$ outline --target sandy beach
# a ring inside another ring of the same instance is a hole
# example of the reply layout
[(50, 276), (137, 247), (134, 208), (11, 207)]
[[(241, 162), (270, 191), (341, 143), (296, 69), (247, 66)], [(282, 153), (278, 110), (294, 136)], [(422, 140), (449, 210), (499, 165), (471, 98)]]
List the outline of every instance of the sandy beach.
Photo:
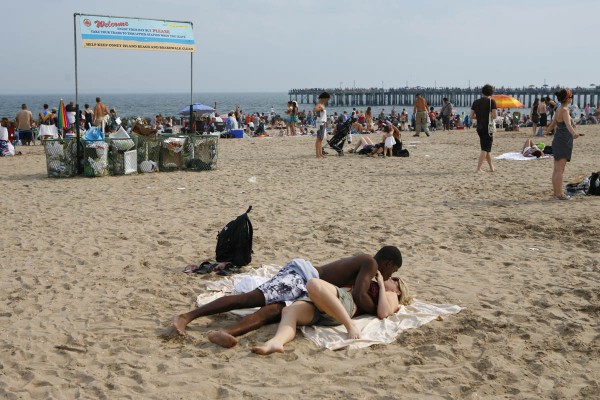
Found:
[[(474, 174), (480, 146), (474, 129), (414, 138), (408, 132), (402, 141), (411, 154), (410, 158), (370, 158), (353, 154), (315, 159), (313, 137), (278, 137), (220, 141), (218, 169), (210, 172), (178, 172), (102, 178), (48, 179), (42, 146), (25, 148), (26, 155), (0, 159), (2, 233), (0, 267), (0, 397), (10, 399), (70, 398), (203, 399), (600, 399), (600, 224), (600, 198), (580, 196), (568, 202), (551, 199), (552, 158), (527, 161), (496, 161), (497, 173)], [(239, 318), (230, 314), (200, 318), (189, 325), (187, 338), (174, 337), (169, 327), (174, 315), (191, 309), (206, 280), (219, 278), (182, 274), (185, 265), (214, 258), (216, 235), (225, 224), (251, 206), (255, 248), (252, 265), (282, 264), (294, 257), (307, 258), (317, 265), (362, 252), (373, 254), (385, 243), (400, 247), (405, 261), (399, 273), (422, 301), (464, 306), (460, 313), (401, 334), (395, 343), (358, 350), (322, 351), (299, 334), (283, 353), (261, 358), (249, 349), (273, 335), (277, 326), (271, 325), (241, 337), (239, 346), (225, 350), (207, 341), (206, 334)], [(584, 136), (576, 140), (572, 162), (566, 166), (565, 180), (600, 169), (600, 126), (579, 127)], [(520, 150), (530, 131), (497, 133), (492, 155)]]

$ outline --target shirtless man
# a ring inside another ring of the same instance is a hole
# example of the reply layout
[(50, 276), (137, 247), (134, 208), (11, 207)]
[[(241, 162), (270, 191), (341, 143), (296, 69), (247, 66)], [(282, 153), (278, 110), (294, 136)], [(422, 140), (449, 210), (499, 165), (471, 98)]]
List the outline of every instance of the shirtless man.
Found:
[(96, 97), (96, 104), (93, 111), (93, 121), (94, 126), (100, 127), (102, 129), (104, 119), (109, 113), (108, 107), (103, 103), (101, 101), (100, 97)]
[(366, 313), (376, 313), (376, 306), (367, 293), (371, 282), (379, 270), (385, 281), (402, 266), (402, 258), (400, 250), (393, 246), (383, 246), (374, 257), (364, 254), (335, 261), (320, 267), (314, 267), (306, 260), (294, 259), (284, 267), (271, 279), (250, 292), (222, 297), (184, 314), (174, 317), (173, 326), (179, 335), (185, 336), (185, 327), (196, 318), (244, 308), (262, 307), (256, 312), (246, 317), (224, 330), (211, 332), (207, 337), (210, 341), (223, 347), (234, 347), (238, 341), (235, 337), (257, 329), (265, 325), (279, 320), (286, 301), (292, 301), (309, 296), (305, 287), (310, 278), (319, 278), (338, 287), (353, 286), (352, 295), (358, 307)]

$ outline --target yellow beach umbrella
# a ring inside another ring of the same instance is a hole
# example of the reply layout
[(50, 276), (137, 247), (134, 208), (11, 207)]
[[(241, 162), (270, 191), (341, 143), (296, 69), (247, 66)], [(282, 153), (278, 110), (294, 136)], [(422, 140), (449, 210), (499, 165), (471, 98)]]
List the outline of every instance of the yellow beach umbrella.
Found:
[(523, 104), (518, 100), (517, 99), (507, 95), (494, 95), (490, 98), (494, 99), (498, 108), (519, 108), (524, 107), (524, 104)]

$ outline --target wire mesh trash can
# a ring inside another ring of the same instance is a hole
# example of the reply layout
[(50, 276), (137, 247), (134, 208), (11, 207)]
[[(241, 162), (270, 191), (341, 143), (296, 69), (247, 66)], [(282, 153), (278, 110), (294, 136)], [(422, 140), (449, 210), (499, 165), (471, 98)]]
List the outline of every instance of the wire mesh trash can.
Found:
[(76, 165), (77, 157), (77, 146), (76, 139), (46, 139), (41, 141), (44, 146), (46, 158), (48, 177), (59, 178), (69, 178), (77, 175), (77, 169)]
[(218, 153), (218, 145), (219, 135), (190, 135), (188, 143), (188, 155), (186, 163), (186, 168), (191, 170), (202, 171), (215, 169), (217, 165)]
[(137, 161), (136, 138), (113, 138), (109, 138), (110, 148), (109, 159), (110, 173), (113, 175), (123, 175), (137, 173)]
[(109, 150), (109, 144), (104, 141), (83, 141), (84, 154), (84, 176), (91, 177), (107, 176), (109, 172), (108, 156)]
[(161, 139), (156, 136), (148, 136), (138, 135), (133, 137), (137, 139), (137, 156), (138, 170), (141, 172), (154, 172), (158, 171), (158, 166), (160, 154)]
[(180, 170), (185, 168), (185, 161), (187, 157), (187, 148), (188, 136), (172, 136), (164, 137), (164, 135), (160, 149), (160, 156), (159, 171), (173, 171)]

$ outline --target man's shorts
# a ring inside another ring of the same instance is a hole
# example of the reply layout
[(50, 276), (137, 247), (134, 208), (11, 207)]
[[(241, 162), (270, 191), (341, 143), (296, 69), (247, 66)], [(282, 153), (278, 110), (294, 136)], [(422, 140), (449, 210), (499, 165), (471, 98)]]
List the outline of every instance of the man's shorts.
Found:
[(321, 124), (317, 132), (317, 139), (322, 140), (324, 139), (325, 135), (326, 126), (325, 124)]
[(32, 141), (33, 139), (33, 134), (32, 130), (19, 130), (19, 139), (22, 141)]
[[(313, 304), (314, 308), (314, 315), (313, 320), (308, 324), (311, 325), (334, 326), (341, 325), (341, 322), (337, 320), (325, 313), (320, 310)], [(354, 316), (357, 308), (355, 304), (351, 294), (346, 290), (342, 288), (337, 288), (338, 293), (338, 297), (350, 317)]]
[(289, 264), (285, 266), (272, 278), (258, 287), (265, 297), (265, 304), (269, 304), (290, 301), (294, 301), (298, 299), (308, 297), (308, 293), (306, 289), (306, 278), (296, 270), (293, 265)]

